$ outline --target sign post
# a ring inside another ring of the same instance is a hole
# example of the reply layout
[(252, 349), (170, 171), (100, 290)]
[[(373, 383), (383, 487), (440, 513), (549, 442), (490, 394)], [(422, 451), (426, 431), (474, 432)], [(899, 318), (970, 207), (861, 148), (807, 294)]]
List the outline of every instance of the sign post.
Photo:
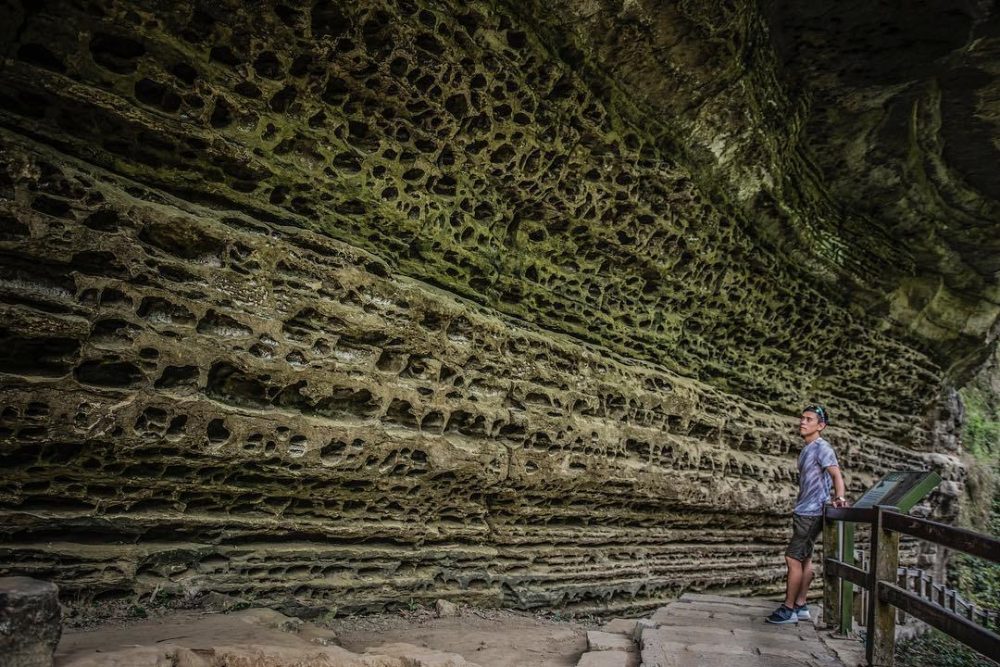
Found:
[[(862, 496), (852, 507), (859, 508), (872, 508), (878, 505), (894, 507), (905, 514), (941, 482), (940, 475), (932, 471), (896, 471), (888, 474), (881, 479)], [(839, 604), (840, 616), (840, 633), (845, 635), (851, 632), (854, 595), (854, 584), (842, 578)], [(839, 544), (840, 548), (839, 559), (849, 565), (855, 565), (854, 541), (855, 527), (854, 522), (841, 522), (842, 534)], [(871, 636), (871, 628), (867, 634)]]

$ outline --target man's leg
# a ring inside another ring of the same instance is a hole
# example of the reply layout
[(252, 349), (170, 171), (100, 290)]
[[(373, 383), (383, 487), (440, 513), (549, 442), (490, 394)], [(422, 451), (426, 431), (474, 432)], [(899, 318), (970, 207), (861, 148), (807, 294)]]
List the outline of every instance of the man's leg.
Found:
[[(786, 555), (787, 575), (785, 606), (791, 609), (795, 606), (797, 597), (799, 596), (803, 581), (803, 562)], [(810, 562), (807, 559), (806, 563)]]
[[(794, 604), (798, 607), (806, 604), (808, 592), (814, 575), (810, 557), (800, 563), (801, 569), (801, 577), (798, 589), (795, 593)], [(786, 604), (788, 603), (786, 595)]]

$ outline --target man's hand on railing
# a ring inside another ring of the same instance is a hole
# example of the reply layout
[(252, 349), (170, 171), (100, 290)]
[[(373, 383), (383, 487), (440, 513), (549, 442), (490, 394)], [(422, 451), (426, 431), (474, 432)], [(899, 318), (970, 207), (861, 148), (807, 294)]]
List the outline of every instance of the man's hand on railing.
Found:
[(831, 505), (835, 508), (846, 508), (850, 506), (850, 504), (846, 497), (842, 496), (832, 498)]

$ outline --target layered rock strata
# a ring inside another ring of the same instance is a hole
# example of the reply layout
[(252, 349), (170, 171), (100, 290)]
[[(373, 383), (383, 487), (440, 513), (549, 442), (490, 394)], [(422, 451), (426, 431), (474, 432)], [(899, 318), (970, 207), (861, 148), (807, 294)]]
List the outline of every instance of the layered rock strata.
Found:
[[(697, 15), (638, 14), (636, 35), (671, 37), (678, 51), (662, 62), (653, 42), (633, 41), (637, 69), (601, 67), (607, 51), (579, 49), (580, 23), (555, 47), (559, 15), (531, 7), (422, 5), (403, 0), (389, 4), (58, 3), (0, 8), (6, 48), (0, 79), (0, 467), (0, 570), (56, 579), (68, 596), (225, 592), (277, 604), (359, 611), (442, 597), (519, 607), (562, 606), (581, 610), (652, 607), (688, 588), (774, 589), (783, 574), (780, 556), (795, 479), (794, 415), (803, 401), (819, 398), (834, 406), (836, 444), (855, 493), (891, 468), (932, 465), (953, 483), (934, 502), (956, 496), (961, 479), (949, 386), (996, 336), (995, 275), (957, 297), (943, 283), (930, 307), (895, 298), (879, 281), (894, 285), (924, 260), (875, 231), (856, 238), (824, 232), (822, 206), (787, 194), (800, 176), (796, 138), (804, 112), (784, 91), (763, 17), (747, 4), (731, 34), (753, 36), (759, 64), (742, 63), (718, 45), (694, 50), (705, 27)], [(660, 116), (625, 74), (659, 72), (669, 115)], [(775, 109), (738, 121), (736, 107), (766, 102)], [(729, 73), (699, 99), (699, 81), (712, 72)], [(944, 305), (951, 320), (920, 327)], [(699, 142), (712, 135), (722, 142), (706, 152)], [(624, 8), (615, 25), (632, 25)]]

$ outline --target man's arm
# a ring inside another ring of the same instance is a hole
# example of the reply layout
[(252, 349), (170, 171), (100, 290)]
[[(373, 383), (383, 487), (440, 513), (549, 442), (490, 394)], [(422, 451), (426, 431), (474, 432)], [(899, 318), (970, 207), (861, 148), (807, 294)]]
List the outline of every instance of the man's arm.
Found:
[(836, 500), (839, 498), (845, 498), (846, 494), (844, 481), (841, 472), (840, 467), (836, 465), (832, 465), (825, 469), (830, 475), (834, 484), (834, 496), (833, 507), (847, 507), (847, 500)]

